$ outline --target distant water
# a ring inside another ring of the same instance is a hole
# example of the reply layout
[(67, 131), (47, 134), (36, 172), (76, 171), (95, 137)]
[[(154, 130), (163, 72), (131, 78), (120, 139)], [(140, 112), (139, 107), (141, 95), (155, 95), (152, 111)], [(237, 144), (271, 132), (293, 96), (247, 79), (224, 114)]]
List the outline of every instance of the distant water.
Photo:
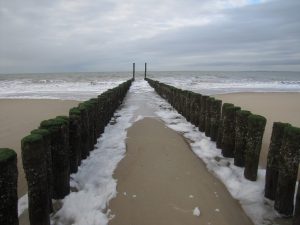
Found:
[[(21, 98), (44, 99), (59, 99), (84, 100), (98, 95), (104, 91), (115, 86), (132, 77), (131, 72), (100, 72), (98, 73), (67, 73), (45, 74), (4, 74), (0, 75), (0, 98)], [(180, 72), (149, 72), (148, 77), (173, 85), (180, 88), (206, 94), (214, 94), (240, 92), (300, 92), (300, 72), (226, 72), (182, 71)], [(143, 78), (143, 73), (137, 72), (136, 76), (138, 80)]]

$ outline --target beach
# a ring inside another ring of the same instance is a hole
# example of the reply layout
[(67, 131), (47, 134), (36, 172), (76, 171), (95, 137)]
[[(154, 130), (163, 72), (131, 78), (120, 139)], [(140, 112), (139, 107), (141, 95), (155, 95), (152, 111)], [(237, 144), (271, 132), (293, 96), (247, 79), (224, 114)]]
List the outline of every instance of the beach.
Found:
[[(111, 201), (108, 208), (115, 217), (110, 223), (114, 225), (120, 224), (120, 219), (131, 222), (151, 221), (156, 224), (166, 221), (175, 224), (180, 221), (186, 221), (186, 224), (195, 224), (199, 222), (199, 218), (193, 214), (197, 206), (200, 211), (201, 221), (212, 222), (219, 224), (239, 224), (239, 221), (246, 221), (242, 224), (252, 224), (238, 200), (234, 199), (223, 184), (207, 167), (202, 160), (197, 157), (190, 148), (191, 141), (183, 137), (181, 132), (166, 128), (157, 111), (162, 110), (169, 115), (169, 109), (165, 106), (164, 100), (153, 94), (153, 90), (143, 81), (135, 82), (125, 101), (125, 109), (129, 106), (127, 114), (128, 121), (132, 118), (147, 118), (132, 124), (128, 130), (123, 130), (127, 133), (125, 158), (119, 163), (113, 175), (117, 182), (117, 197)], [(20, 140), (32, 130), (38, 127), (42, 120), (52, 118), (58, 115), (67, 115), (70, 108), (77, 105), (79, 101), (53, 100), (9, 99), (0, 99), (0, 105), (1, 109), (0, 116), (1, 125), (0, 130), (0, 146), (12, 148), (20, 155)], [(254, 113), (263, 115), (268, 119), (263, 148), (264, 156), (261, 165), (264, 165), (272, 125), (272, 121), (278, 121), (289, 122), (297, 127), (298, 121), (300, 93), (235, 93), (215, 96), (225, 102), (230, 102)], [(27, 192), (25, 180), (20, 157), (18, 157), (19, 175), (19, 198)], [(112, 125), (107, 132), (111, 129), (111, 138), (125, 125), (119, 124), (119, 128)], [(286, 224), (291, 220), (279, 220), (277, 224)], [(20, 224), (26, 224), (24, 216), (20, 219)], [(108, 136), (105, 140), (109, 140)]]
[(30, 133), (31, 130), (38, 128), (41, 121), (47, 119), (55, 117), (59, 115), (68, 115), (69, 109), (74, 106), (78, 105), (79, 101), (65, 100), (51, 100), (23, 99), (0, 99), (0, 145), (2, 147), (6, 147), (15, 150), (18, 156), (18, 169), (19, 173), (18, 180), (18, 194), (19, 198), (27, 193), (27, 185), (22, 165), (21, 152), (21, 139)]
[(214, 97), (220, 99), (224, 102), (232, 103), (237, 106), (239, 106), (244, 110), (249, 110), (254, 114), (258, 114), (263, 116), (267, 118), (267, 122), (263, 139), (262, 148), (260, 158), (260, 165), (263, 169), (266, 166), (268, 150), (271, 137), (273, 122), (285, 122), (297, 127), (300, 127), (300, 93), (286, 93), (282, 92), (272, 93), (257, 93), (254, 92), (250, 93), (236, 93), (216, 95)]

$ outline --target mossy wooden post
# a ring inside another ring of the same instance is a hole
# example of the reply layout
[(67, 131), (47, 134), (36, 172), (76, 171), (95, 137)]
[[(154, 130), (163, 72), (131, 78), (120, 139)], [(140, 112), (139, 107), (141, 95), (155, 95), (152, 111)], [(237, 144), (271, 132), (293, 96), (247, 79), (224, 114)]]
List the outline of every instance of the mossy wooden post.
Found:
[(31, 131), (31, 134), (38, 134), (42, 136), (43, 138), (44, 146), (44, 150), (46, 153), (46, 157), (47, 175), (47, 182), (49, 198), (49, 211), (52, 212), (53, 210), (52, 200), (53, 190), (53, 180), (52, 163), (51, 144), (51, 136), (50, 132), (46, 129), (36, 129)]
[(245, 165), (245, 151), (247, 142), (248, 122), (248, 118), (251, 114), (251, 111), (241, 110), (237, 111), (235, 119), (235, 140), (234, 159), (234, 165), (238, 166), (239, 167), (244, 167)]
[(222, 106), (222, 111), (221, 118), (219, 122), (219, 127), (218, 132), (216, 145), (218, 149), (219, 148), (222, 149), (222, 144), (223, 134), (224, 124), (223, 126), (224, 120), (224, 114), (225, 108), (230, 107), (234, 107), (234, 105), (230, 103), (224, 103)]
[(281, 149), (283, 162), (280, 166), (278, 180), (277, 189), (275, 199), (275, 203), (274, 207), (279, 213), (285, 216), (292, 216), (294, 208), (293, 202), (294, 198), (295, 186), (297, 178), (299, 162), (300, 137), (300, 128), (290, 126), (285, 128), (284, 132), (284, 136)]
[(145, 63), (145, 68), (144, 77), (146, 80), (147, 74), (147, 63)]
[(42, 136), (38, 134), (32, 134), (23, 138), (21, 142), (22, 153), (22, 157), (23, 165), (27, 181), (28, 187), (28, 194), (29, 208), (28, 206), (30, 225), (49, 225), (50, 221), (49, 212), (50, 214), (49, 205), (49, 197), (47, 175), (47, 156), (46, 152), (44, 148), (44, 141)]
[(235, 141), (235, 116), (236, 112), (240, 110), (240, 107), (230, 106), (224, 108), (223, 126), (222, 143), (222, 155), (225, 157), (234, 157)]
[(300, 180), (298, 180), (298, 185), (296, 197), (296, 201), (295, 208), (294, 212), (293, 225), (299, 225), (300, 223)]
[(70, 193), (70, 161), (69, 142), (68, 138), (69, 136), (69, 132), (68, 121), (62, 118), (51, 119), (41, 122), (40, 128), (47, 129), (51, 132), (51, 147), (52, 161), (53, 183), (53, 199), (61, 199)]
[(205, 132), (205, 128), (206, 116), (206, 106), (207, 100), (209, 97), (210, 96), (202, 95), (201, 100), (201, 108), (199, 122), (199, 129), (201, 132)]
[(211, 141), (216, 141), (217, 139), (218, 132), (220, 119), (221, 117), (221, 113), (222, 101), (217, 99), (214, 99), (211, 104), (211, 118), (210, 133)]
[(212, 107), (212, 101), (213, 103), (214, 99), (213, 97), (208, 97), (206, 100), (206, 104), (204, 105), (206, 105), (205, 109), (206, 107), (205, 118), (205, 135), (208, 137), (210, 137), (211, 125), (212, 108), (211, 105)]
[(82, 147), (81, 138), (81, 123), (82, 125), (81, 117), (81, 113), (79, 109), (77, 108), (71, 108), (69, 112), (70, 123), (69, 128), (69, 137), (70, 157), (70, 173), (76, 173), (81, 162), (81, 145)]
[(0, 225), (19, 225), (18, 218), (18, 207), (17, 184), (18, 175), (17, 162), (17, 154), (13, 150), (6, 148), (0, 148), (0, 197), (1, 201), (0, 206)]
[(261, 149), (262, 141), (266, 123), (266, 118), (262, 116), (252, 114), (252, 115), (248, 116), (248, 124), (247, 141), (245, 155), (245, 162), (244, 177), (249, 180), (252, 181), (256, 181), (257, 179), (257, 175), (259, 159)]
[(101, 135), (104, 131), (105, 127), (105, 123), (106, 119), (105, 120), (106, 115), (105, 108), (105, 98), (101, 95), (98, 96), (99, 108), (99, 113), (101, 116), (100, 115), (100, 120), (99, 124), (100, 128), (99, 129)]
[(133, 80), (135, 80), (135, 63), (133, 63)]
[(198, 127), (199, 129), (199, 123), (201, 108), (201, 99), (202, 95), (197, 93), (195, 95), (194, 111), (194, 116), (193, 114), (194, 120), (194, 125)]
[(80, 103), (78, 107), (79, 111), (80, 109), (81, 125), (81, 159), (86, 159), (89, 154), (89, 120), (88, 115), (87, 108), (84, 104)]
[(272, 200), (275, 200), (276, 190), (277, 188), (279, 169), (283, 159), (282, 158), (281, 148), (284, 135), (284, 131), (286, 127), (291, 126), (289, 123), (274, 122), (273, 125), (272, 133), (267, 160), (266, 172), (265, 183), (265, 197)]

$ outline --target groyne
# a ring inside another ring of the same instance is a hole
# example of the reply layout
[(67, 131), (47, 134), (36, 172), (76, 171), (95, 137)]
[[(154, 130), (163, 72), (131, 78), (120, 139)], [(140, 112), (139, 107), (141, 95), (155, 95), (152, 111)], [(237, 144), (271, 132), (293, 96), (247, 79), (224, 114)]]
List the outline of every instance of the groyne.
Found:
[[(266, 124), (266, 119), (262, 116), (254, 114), (230, 103), (225, 103), (213, 97), (181, 89), (147, 78), (145, 78), (158, 94), (165, 99), (182, 115), (208, 137), (215, 142), (224, 157), (234, 158), (234, 164), (239, 167), (244, 167), (244, 178), (254, 182), (257, 180), (257, 173), (263, 135)], [(299, 163), (300, 141), (300, 129), (288, 124), (276, 122), (273, 126), (272, 136), (269, 150), (265, 184), (265, 197), (274, 201), (274, 208), (284, 217), (290, 217), (299, 218), (299, 192), (298, 194), (295, 213), (294, 210), (294, 197)]]
[[(76, 107), (70, 109), (69, 116), (58, 116), (52, 119), (46, 120), (41, 122), (39, 127), (22, 139), (21, 144), (23, 165), (28, 185), (29, 219), (31, 225), (50, 225), (50, 214), (53, 210), (52, 199), (62, 199), (70, 193), (70, 173), (76, 173), (80, 165), (82, 160), (88, 157), (89, 153), (94, 149), (94, 146), (112, 117), (115, 111), (121, 104), (133, 80), (131, 79), (110, 90), (108, 90), (95, 98), (93, 98), (81, 103)], [(0, 195), (1, 199), (0, 214), (0, 224), (6, 225), (19, 224), (17, 208), (18, 201), (17, 194), (17, 174), (16, 153), (10, 149), (0, 149)]]

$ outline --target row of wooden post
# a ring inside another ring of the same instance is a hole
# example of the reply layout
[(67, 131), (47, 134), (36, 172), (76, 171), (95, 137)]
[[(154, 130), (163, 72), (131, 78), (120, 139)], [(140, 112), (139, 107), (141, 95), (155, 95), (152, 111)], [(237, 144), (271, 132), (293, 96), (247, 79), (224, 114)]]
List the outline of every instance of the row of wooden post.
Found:
[[(105, 126), (108, 124), (115, 111), (122, 102), (133, 80), (132, 78), (116, 87), (108, 90), (97, 97), (81, 103), (77, 107), (70, 109), (69, 116), (57, 116), (56, 118), (42, 121), (39, 128), (32, 131), (31, 134), (23, 138), (21, 142), (23, 165), (28, 185), (29, 215), (30, 225), (50, 225), (50, 220), (49, 214), (53, 211), (52, 203), (52, 199), (61, 199), (70, 193), (70, 173), (76, 173), (82, 160), (87, 158), (97, 142), (97, 140), (104, 131)], [(14, 225), (18, 224), (17, 202), (17, 175), (16, 156), (15, 152), (9, 149), (0, 149), (0, 195), (1, 199), (0, 210), (0, 225)]]
[[(179, 89), (175, 87), (146, 78), (150, 85), (155, 89), (158, 94), (164, 98), (181, 114), (190, 122), (199, 128), (199, 130), (216, 142), (216, 146), (220, 148), (224, 157), (234, 158), (234, 165), (240, 167), (244, 167), (244, 177), (251, 181), (257, 181), (257, 176), (259, 159), (264, 131), (266, 123), (266, 119), (259, 115), (255, 115), (248, 111), (243, 110), (239, 107), (229, 103), (224, 103), (222, 106), (222, 101), (212, 97), (189, 91)], [(268, 159), (268, 163), (266, 173), (266, 179), (265, 196), (270, 199), (275, 200), (274, 208), (281, 214), (288, 217), (293, 215), (294, 206), (293, 201), (297, 176), (299, 160), (300, 142), (300, 129), (284, 123), (274, 123)], [(300, 211), (300, 202), (298, 202), (298, 211)]]

